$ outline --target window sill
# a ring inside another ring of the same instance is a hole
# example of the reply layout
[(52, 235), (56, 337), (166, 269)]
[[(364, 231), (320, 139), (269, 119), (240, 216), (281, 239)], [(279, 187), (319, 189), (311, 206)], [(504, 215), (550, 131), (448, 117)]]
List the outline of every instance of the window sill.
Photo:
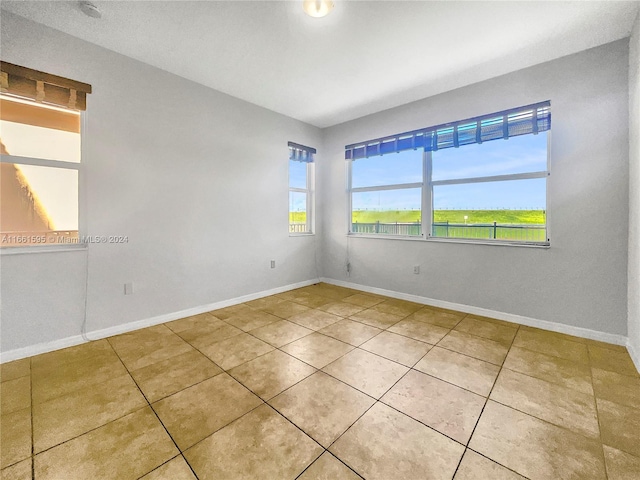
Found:
[(295, 233), (289, 233), (289, 237), (304, 237), (315, 236), (315, 232), (299, 232)]
[(0, 256), (5, 256), (29, 254), (52, 253), (88, 251), (88, 244), (74, 244), (72, 245), (61, 245), (25, 246), (6, 247), (0, 248)]
[(537, 248), (542, 249), (549, 249), (551, 245), (547, 242), (543, 243), (529, 243), (505, 241), (480, 240), (449, 238), (440, 238), (430, 237), (425, 239), (423, 236), (408, 236), (386, 235), (356, 234), (350, 233), (346, 237), (355, 238), (379, 239), (408, 241), (417, 241), (422, 242), (466, 244), (511, 247)]

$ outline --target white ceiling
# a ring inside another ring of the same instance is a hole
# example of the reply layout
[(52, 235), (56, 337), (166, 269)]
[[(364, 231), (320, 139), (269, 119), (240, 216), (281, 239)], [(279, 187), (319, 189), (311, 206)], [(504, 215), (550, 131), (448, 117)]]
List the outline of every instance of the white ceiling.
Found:
[(94, 1), (104, 15), (99, 21), (80, 13), (76, 2), (48, 1), (2, 1), (2, 8), (27, 18), (253, 103), (320, 127), (326, 127), (626, 37), (630, 33), (640, 2), (588, 1), (559, 2), (409, 1), (336, 1), (335, 9), (328, 17), (317, 19), (306, 16), (302, 10), (302, 1)]

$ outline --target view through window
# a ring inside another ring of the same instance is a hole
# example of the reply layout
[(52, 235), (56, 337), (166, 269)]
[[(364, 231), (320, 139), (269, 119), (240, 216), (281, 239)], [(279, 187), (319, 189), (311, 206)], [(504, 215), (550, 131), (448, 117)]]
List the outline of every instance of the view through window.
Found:
[[(510, 115), (500, 114), (494, 119), (476, 120), (463, 126), (448, 127), (423, 134), (422, 138), (404, 136), (361, 144), (346, 151), (350, 159), (350, 198), (351, 204), (350, 233), (435, 238), (448, 238), (542, 244), (548, 243), (547, 226), (546, 186), (548, 173), (548, 123), (538, 131), (538, 110), (526, 109)], [(408, 146), (410, 141), (417, 147), (401, 150), (402, 145)], [(550, 116), (548, 105), (539, 110), (543, 113)], [(483, 141), (482, 135), (493, 135), (488, 141)], [(465, 136), (463, 129), (476, 128)], [(438, 149), (440, 142), (448, 142)]]
[(78, 238), (78, 193), (80, 161), (80, 112), (37, 103), (8, 96), (3, 94), (0, 98), (0, 146), (2, 157), (0, 212), (0, 246), (9, 246), (76, 243)]
[(289, 142), (289, 234), (306, 234), (313, 233), (314, 180), (313, 171), (315, 149)]

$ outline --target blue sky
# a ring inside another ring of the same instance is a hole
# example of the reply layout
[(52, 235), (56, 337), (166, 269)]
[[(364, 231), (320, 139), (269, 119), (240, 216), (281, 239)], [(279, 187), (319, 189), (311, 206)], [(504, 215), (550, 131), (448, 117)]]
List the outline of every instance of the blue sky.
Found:
[[(497, 140), (455, 148), (449, 148), (433, 152), (433, 180), (439, 180), (542, 171), (547, 168), (547, 132), (536, 135), (525, 135), (503, 140)], [(434, 187), (434, 209), (546, 209), (546, 179), (534, 179), (509, 182), (494, 182)], [(352, 187), (362, 187), (408, 183), (420, 183), (422, 179), (422, 150), (409, 151), (356, 160), (352, 166)], [(353, 210), (376, 209), (410, 210), (420, 209), (420, 189), (403, 189), (399, 190), (355, 193), (353, 197)], [(290, 185), (303, 188), (306, 184), (306, 163), (290, 162)], [(290, 200), (290, 210), (304, 210), (303, 197)]]

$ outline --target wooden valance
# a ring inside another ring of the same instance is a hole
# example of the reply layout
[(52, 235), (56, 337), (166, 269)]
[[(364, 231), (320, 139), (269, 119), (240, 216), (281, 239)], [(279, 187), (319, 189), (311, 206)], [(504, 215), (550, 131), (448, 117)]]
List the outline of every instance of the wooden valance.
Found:
[(18, 96), (40, 102), (74, 110), (86, 110), (86, 95), (92, 92), (91, 85), (2, 61), (0, 61), (0, 92)]

